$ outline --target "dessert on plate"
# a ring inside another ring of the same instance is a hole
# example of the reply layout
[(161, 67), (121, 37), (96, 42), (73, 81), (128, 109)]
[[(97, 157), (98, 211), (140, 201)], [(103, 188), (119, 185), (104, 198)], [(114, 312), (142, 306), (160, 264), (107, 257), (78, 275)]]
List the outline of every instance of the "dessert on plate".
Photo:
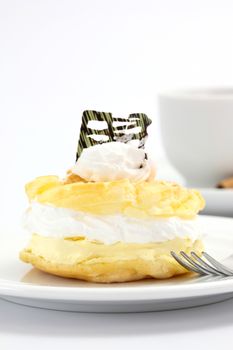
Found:
[[(26, 191), (29, 201), (29, 207), (24, 216), (24, 226), (32, 235), (28, 247), (20, 252), (20, 259), (45, 272), (59, 276), (104, 283), (133, 281), (148, 278), (164, 279), (187, 272), (184, 268), (177, 263), (170, 254), (171, 251), (188, 253), (193, 251), (200, 255), (203, 249), (200, 232), (196, 220), (197, 214), (204, 206), (204, 200), (198, 191), (181, 187), (177, 184), (156, 180), (154, 167), (144, 150), (144, 146), (150, 119), (144, 114), (132, 114), (126, 119), (112, 117), (113, 114), (86, 110), (83, 115), (76, 161), (75, 165), (68, 171), (64, 180), (56, 176), (41, 176), (26, 184)], [(101, 127), (91, 126), (91, 122), (101, 123)]]

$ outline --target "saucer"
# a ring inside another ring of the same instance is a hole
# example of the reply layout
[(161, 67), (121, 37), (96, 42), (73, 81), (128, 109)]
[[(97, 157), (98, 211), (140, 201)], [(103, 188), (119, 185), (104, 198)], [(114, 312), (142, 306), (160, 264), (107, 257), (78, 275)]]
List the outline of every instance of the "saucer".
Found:
[(208, 215), (213, 215), (226, 216), (233, 217), (233, 189), (227, 189), (207, 188), (198, 188), (198, 189), (202, 194), (206, 201), (206, 206), (202, 213)]

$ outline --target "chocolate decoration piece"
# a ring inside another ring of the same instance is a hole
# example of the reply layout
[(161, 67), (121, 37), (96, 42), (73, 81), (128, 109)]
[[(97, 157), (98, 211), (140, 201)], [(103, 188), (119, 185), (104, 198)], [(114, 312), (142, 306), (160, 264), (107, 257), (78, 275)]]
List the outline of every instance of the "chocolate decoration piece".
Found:
[(231, 178), (227, 178), (225, 179), (220, 182), (219, 183), (217, 186), (217, 188), (228, 189), (233, 189), (233, 177), (229, 177)]
[[(83, 112), (78, 145), (76, 156), (76, 161), (80, 156), (84, 148), (87, 148), (91, 146), (105, 142), (111, 142), (115, 141), (122, 142), (126, 143), (132, 140), (139, 140), (138, 148), (144, 148), (146, 139), (148, 135), (147, 132), (147, 127), (153, 122), (146, 116), (148, 115), (142, 113), (138, 113), (130, 114), (128, 118), (114, 118), (111, 113), (100, 112), (91, 110), (87, 110)], [(107, 126), (105, 129), (97, 129), (88, 127), (88, 123), (91, 121), (102, 122), (106, 122)], [(114, 126), (114, 122), (119, 122), (126, 125)], [(133, 129), (140, 127), (140, 132), (135, 133)], [(132, 128), (132, 134), (130, 131)]]

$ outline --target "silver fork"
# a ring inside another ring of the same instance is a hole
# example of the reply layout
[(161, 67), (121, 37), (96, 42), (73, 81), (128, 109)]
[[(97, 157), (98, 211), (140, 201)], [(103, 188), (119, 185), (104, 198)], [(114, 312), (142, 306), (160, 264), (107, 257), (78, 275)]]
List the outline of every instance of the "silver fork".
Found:
[(229, 276), (233, 276), (233, 270), (225, 266), (219, 262), (207, 253), (206, 252), (202, 252), (202, 256), (206, 259), (205, 260), (201, 257), (199, 257), (196, 253), (192, 251), (189, 256), (187, 253), (186, 253), (182, 251), (178, 254), (173, 251), (170, 252), (172, 256), (179, 264), (185, 268), (190, 271), (195, 272), (201, 275), (208, 275)]

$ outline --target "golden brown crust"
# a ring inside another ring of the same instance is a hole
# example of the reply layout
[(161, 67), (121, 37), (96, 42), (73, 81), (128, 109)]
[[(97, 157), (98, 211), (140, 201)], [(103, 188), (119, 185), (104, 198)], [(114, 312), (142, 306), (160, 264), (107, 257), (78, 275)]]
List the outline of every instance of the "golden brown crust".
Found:
[(63, 181), (63, 183), (64, 185), (69, 184), (75, 183), (78, 182), (86, 182), (85, 180), (76, 174), (72, 173), (72, 171), (70, 170), (67, 171), (67, 175), (66, 177)]
[[(25, 262), (30, 263), (37, 268), (45, 272), (59, 276), (72, 278), (101, 283), (123, 282), (140, 280), (147, 278), (164, 279), (188, 272), (178, 264), (170, 255), (171, 250), (178, 252), (182, 250), (188, 253), (192, 250), (200, 256), (203, 249), (202, 241), (198, 240), (193, 242), (187, 239), (177, 239), (161, 243), (147, 244), (125, 244), (121, 243), (113, 245), (113, 249), (106, 245), (82, 241), (68, 241), (57, 238), (53, 245), (49, 246), (47, 250), (43, 248), (43, 244), (46, 245), (46, 240), (52, 240), (49, 238), (40, 237), (34, 234), (35, 241), (35, 245), (23, 250), (20, 254), (20, 258)], [(59, 246), (64, 248), (65, 254), (59, 257)], [(72, 255), (70, 262), (68, 251)], [(42, 248), (40, 251), (40, 242)]]
[(134, 183), (128, 180), (124, 180), (111, 182), (99, 182), (93, 183), (77, 182), (64, 184), (57, 178), (53, 176), (46, 176), (37, 178), (26, 186), (26, 191), (30, 200), (38, 201), (39, 203), (91, 213), (108, 215), (120, 213), (133, 217), (142, 217), (147, 218), (176, 216), (186, 218), (193, 218), (204, 206), (205, 202), (201, 195), (198, 191), (184, 188), (176, 184), (162, 181), (154, 181)]

